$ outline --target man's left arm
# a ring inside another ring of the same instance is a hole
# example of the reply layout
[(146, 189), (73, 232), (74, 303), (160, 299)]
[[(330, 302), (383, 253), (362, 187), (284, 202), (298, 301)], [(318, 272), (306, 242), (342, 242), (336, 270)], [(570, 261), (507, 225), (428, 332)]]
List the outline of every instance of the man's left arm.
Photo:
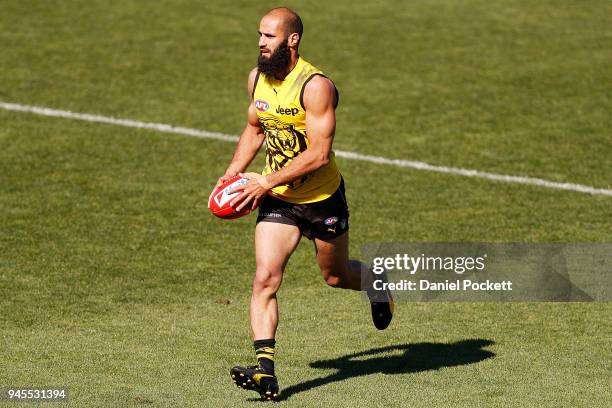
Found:
[(335, 114), (335, 104), (336, 92), (333, 83), (328, 79), (322, 76), (317, 76), (306, 84), (303, 99), (306, 115), (306, 131), (309, 142), (308, 148), (294, 159), (290, 164), (277, 171), (266, 176), (256, 173), (246, 173), (242, 175), (251, 180), (248, 184), (235, 190), (236, 191), (244, 190), (232, 203), (238, 211), (250, 204), (252, 209), (256, 208), (269, 190), (276, 186), (286, 184), (318, 169), (329, 163), (336, 123)]

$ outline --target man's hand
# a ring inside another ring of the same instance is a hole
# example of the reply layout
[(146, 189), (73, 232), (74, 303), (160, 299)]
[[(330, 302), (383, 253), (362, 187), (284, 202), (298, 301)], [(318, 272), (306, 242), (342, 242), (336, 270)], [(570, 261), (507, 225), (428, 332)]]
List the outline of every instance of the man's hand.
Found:
[(237, 211), (239, 211), (246, 206), (251, 205), (251, 211), (255, 210), (259, 205), (261, 201), (272, 187), (266, 178), (267, 177), (257, 173), (249, 172), (251, 173), (240, 173), (241, 177), (249, 179), (249, 183), (237, 187), (232, 190), (232, 192), (242, 192), (229, 204)]
[(228, 172), (219, 178), (216, 184), (215, 188), (219, 187), (219, 186), (233, 177), (239, 173), (237, 172)]
[[(213, 191), (217, 188), (222, 184), (230, 179), (235, 176), (239, 172), (226, 172), (224, 175), (219, 178), (214, 188), (213, 187)], [(210, 201), (209, 199), (208, 207), (210, 210)]]

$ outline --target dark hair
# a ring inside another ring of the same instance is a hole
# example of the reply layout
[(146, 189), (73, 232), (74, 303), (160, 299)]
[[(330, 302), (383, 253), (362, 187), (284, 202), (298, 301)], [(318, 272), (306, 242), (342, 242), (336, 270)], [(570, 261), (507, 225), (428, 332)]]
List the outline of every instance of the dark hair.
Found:
[(301, 39), (303, 32), (303, 24), (301, 18), (295, 13), (293, 13), (286, 23), (286, 26), (288, 34), (297, 33), (299, 34), (300, 38)]
[(293, 33), (298, 33), (301, 41), (303, 33), (303, 25), (302, 21), (300, 17), (297, 13), (290, 9), (286, 7), (276, 7), (278, 8), (271, 9), (268, 13), (272, 12), (277, 10), (286, 13), (286, 18), (284, 22), (284, 27), (286, 30), (288, 36)]

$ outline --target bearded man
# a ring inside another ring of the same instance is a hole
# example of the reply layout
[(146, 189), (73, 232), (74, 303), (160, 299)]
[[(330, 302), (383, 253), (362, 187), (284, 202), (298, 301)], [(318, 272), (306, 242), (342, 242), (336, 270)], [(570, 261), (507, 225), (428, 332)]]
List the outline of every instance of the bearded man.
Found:
[[(233, 367), (230, 371), (231, 378), (242, 388), (257, 391), (264, 400), (279, 399), (280, 392), (274, 368), (275, 336), (278, 323), (278, 308), (276, 294), (280, 287), (284, 268), (303, 235), (314, 242), (316, 262), (326, 283), (335, 288), (362, 290), (362, 271), (368, 271), (367, 267), (357, 260), (350, 260), (348, 254), (349, 240), (349, 214), (343, 179), (337, 167), (332, 146), (336, 125), (335, 111), (339, 100), (339, 94), (333, 82), (299, 55), (298, 48), (304, 31), (300, 17), (290, 9), (282, 7), (270, 10), (260, 21), (258, 66), (251, 71), (248, 80), (248, 91), (251, 101), (248, 110), (248, 120), (226, 172), (219, 180), (217, 186), (239, 173), (249, 179), (249, 183), (233, 190), (241, 192), (230, 204), (238, 211), (248, 205), (251, 209), (259, 208), (255, 231), (256, 268), (253, 282), (250, 309), (250, 318), (257, 365)], [(382, 331), (391, 323), (394, 306), (389, 292), (384, 292), (382, 297), (369, 295), (374, 325)], [(266, 165), (263, 173), (243, 173), (254, 158), (265, 139), (266, 145)]]

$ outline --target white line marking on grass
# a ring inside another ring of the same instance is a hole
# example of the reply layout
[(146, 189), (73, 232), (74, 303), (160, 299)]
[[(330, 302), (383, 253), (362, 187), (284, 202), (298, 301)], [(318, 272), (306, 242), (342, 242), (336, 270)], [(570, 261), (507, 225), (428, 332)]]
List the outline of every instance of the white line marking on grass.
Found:
[(538, 178), (498, 174), (475, 170), (452, 167), (432, 165), (424, 162), (396, 159), (390, 159), (382, 157), (365, 155), (352, 152), (336, 151), (336, 155), (344, 158), (381, 164), (393, 165), (399, 167), (404, 167), (428, 171), (473, 177), (505, 182), (510, 183), (523, 184), (562, 190), (567, 190), (591, 194), (612, 196), (612, 190), (608, 189), (597, 188), (580, 184), (556, 182)]
[(0, 108), (10, 111), (32, 113), (44, 116), (72, 119), (98, 123), (108, 124), (135, 128), (156, 130), (160, 132), (180, 134), (194, 137), (219, 140), (224, 141), (236, 142), (240, 139), (237, 136), (215, 132), (205, 131), (182, 127), (176, 127), (171, 125), (158, 123), (145, 122), (134, 120), (109, 117), (97, 115), (78, 113), (41, 107), (8, 103), (0, 101)]
[[(554, 189), (573, 191), (587, 194), (612, 196), (612, 190), (577, 184), (556, 182), (538, 178), (498, 174), (475, 170), (460, 168), (434, 165), (418, 161), (395, 159), (368, 155), (352, 152), (337, 150), (335, 155), (346, 159), (420, 170), (479, 178), (510, 183), (529, 185)], [(178, 134), (207, 139), (212, 139), (230, 142), (238, 142), (239, 136), (182, 127), (178, 127), (166, 124), (145, 122), (134, 120), (109, 117), (98, 115), (86, 114), (48, 108), (10, 103), (0, 101), (0, 108), (8, 111), (32, 113), (44, 116), (55, 117), (136, 128), (153, 130), (161, 132)]]

